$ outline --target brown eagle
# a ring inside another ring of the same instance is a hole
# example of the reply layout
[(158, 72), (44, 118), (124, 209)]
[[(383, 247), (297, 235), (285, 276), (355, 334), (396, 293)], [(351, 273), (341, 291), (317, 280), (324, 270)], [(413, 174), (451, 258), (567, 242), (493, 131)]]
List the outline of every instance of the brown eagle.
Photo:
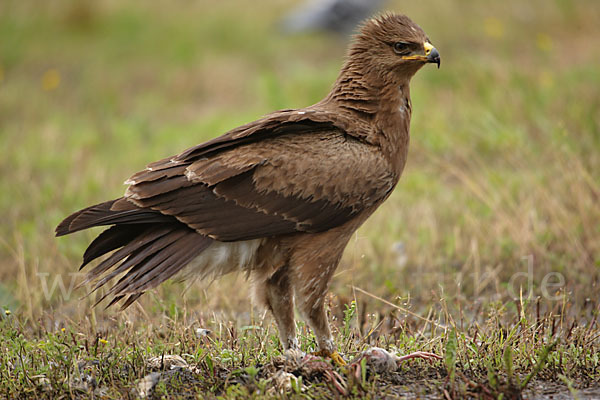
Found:
[(94, 281), (97, 288), (120, 276), (104, 297), (113, 296), (110, 305), (122, 300), (122, 308), (128, 307), (145, 292), (177, 274), (195, 274), (203, 277), (215, 277), (234, 271), (247, 271), (253, 286), (256, 298), (274, 314), (284, 349), (297, 349), (294, 316), (295, 305), (314, 331), (321, 354), (343, 363), (335, 348), (326, 316), (324, 301), (329, 282), (352, 234), (388, 197), (398, 182), (407, 159), (411, 110), (409, 83), (412, 76), (427, 63), (440, 64), (440, 55), (421, 28), (404, 15), (388, 14), (366, 21), (350, 48), (346, 61), (330, 93), (320, 102), (306, 108), (280, 110), (171, 157), (152, 163), (126, 181), (128, 187), (123, 197), (86, 208), (69, 216), (56, 229), (56, 235), (60, 236), (96, 226), (110, 226), (93, 241), (84, 253), (82, 267), (94, 259), (107, 256), (88, 273), (87, 281)]

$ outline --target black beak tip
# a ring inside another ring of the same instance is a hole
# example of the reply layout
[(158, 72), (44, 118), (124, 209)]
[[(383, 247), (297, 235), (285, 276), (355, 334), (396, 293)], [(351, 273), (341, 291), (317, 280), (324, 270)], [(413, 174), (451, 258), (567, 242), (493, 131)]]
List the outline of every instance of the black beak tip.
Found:
[(427, 58), (428, 62), (437, 64), (438, 69), (440, 68), (441, 60), (441, 58), (439, 52), (438, 53), (437, 49), (433, 48), (429, 54)]

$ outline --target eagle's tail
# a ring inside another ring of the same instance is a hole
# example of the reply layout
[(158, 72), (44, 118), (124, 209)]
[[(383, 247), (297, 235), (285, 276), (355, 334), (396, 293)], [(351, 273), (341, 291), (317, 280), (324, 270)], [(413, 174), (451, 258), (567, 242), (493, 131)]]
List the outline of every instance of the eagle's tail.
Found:
[(152, 210), (142, 209), (121, 198), (83, 209), (66, 218), (56, 229), (56, 235), (60, 236), (97, 226), (114, 225), (101, 233), (88, 247), (84, 254), (80, 269), (96, 258), (112, 253), (91, 270), (80, 286), (90, 282), (94, 282), (93, 292), (118, 275), (125, 273), (102, 297), (98, 303), (110, 295), (114, 296), (108, 306), (123, 299), (122, 309), (128, 307), (147, 290), (155, 287), (178, 272), (210, 245), (213, 240), (196, 232), (174, 218)]

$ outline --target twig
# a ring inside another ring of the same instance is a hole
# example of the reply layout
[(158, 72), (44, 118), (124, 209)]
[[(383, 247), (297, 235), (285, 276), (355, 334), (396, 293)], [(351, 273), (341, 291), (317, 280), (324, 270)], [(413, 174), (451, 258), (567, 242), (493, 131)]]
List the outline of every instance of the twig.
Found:
[(404, 312), (417, 318), (432, 324), (444, 330), (445, 334), (448, 329), (448, 327), (427, 318), (421, 316), (405, 308), (401, 307), (373, 294), (351, 284), (351, 288), (382, 302), (386, 304)]

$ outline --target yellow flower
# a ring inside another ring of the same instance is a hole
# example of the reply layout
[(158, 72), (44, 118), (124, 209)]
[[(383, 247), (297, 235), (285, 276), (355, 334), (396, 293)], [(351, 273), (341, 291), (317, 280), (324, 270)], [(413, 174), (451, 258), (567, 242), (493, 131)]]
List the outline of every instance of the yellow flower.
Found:
[(7, 316), (11, 315), (11, 311), (8, 309), (5, 310), (5, 315)]
[(541, 50), (545, 52), (547, 52), (551, 51), (553, 47), (553, 43), (549, 35), (548, 35), (544, 33), (539, 33), (537, 36), (536, 41), (537, 47)]
[(41, 82), (43, 90), (50, 91), (54, 90), (59, 87), (61, 79), (60, 73), (55, 69), (50, 69), (43, 74), (42, 78), (42, 82)]
[(503, 38), (505, 31), (504, 25), (502, 21), (494, 17), (489, 17), (484, 20), (484, 31), (487, 36), (497, 39)]
[(539, 74), (538, 78), (539, 80), (539, 84), (542, 88), (547, 89), (552, 88), (554, 85), (554, 77), (552, 73), (548, 70), (542, 70)]
[(99, 342), (103, 344), (108, 344), (108, 341), (104, 339), (99, 339)]

